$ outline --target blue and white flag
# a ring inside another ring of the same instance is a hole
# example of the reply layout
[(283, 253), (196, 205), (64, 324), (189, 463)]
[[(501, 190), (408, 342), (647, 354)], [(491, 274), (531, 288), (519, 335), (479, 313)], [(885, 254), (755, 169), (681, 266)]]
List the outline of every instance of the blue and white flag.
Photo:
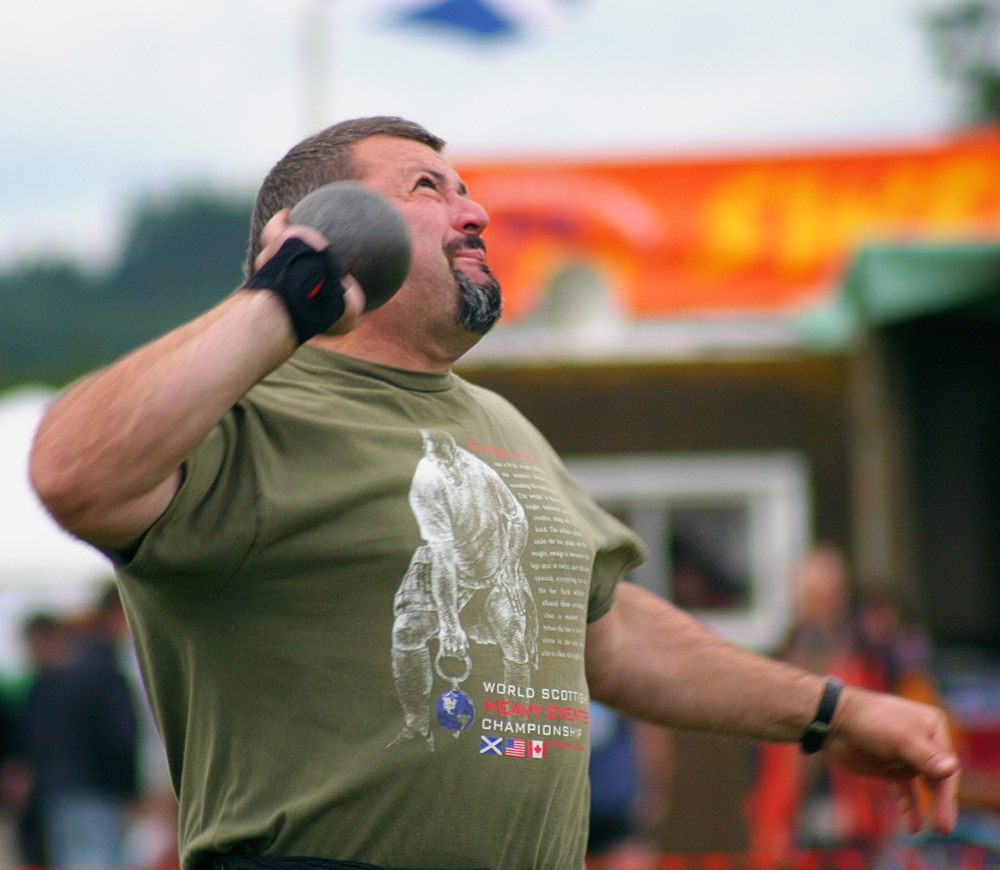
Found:
[(485, 735), (481, 735), (481, 739), (480, 754), (485, 754), (502, 755), (502, 737), (493, 737)]
[(579, 4), (580, 0), (392, 0), (383, 0), (382, 5), (388, 9), (391, 22), (401, 25), (416, 25), (448, 32), (482, 41), (498, 41), (530, 35), (560, 25), (572, 7)]

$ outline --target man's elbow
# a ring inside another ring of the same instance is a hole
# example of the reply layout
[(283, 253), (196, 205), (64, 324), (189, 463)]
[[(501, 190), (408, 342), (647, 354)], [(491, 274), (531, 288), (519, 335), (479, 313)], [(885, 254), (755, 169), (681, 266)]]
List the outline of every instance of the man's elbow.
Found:
[(72, 533), (79, 534), (82, 527), (87, 525), (87, 519), (96, 509), (95, 499), (87, 494), (88, 487), (84, 485), (70, 463), (61, 458), (58, 451), (53, 447), (36, 442), (29, 456), (28, 473), (30, 484), (44, 507), (59, 524)]
[(119, 507), (120, 496), (113, 474), (99, 474), (91, 451), (83, 450), (41, 429), (29, 455), (28, 472), (29, 481), (41, 503), (58, 524), (73, 535), (98, 546), (107, 544), (108, 523), (114, 524)]
[(37, 442), (29, 458), (29, 479), (40, 501), (58, 524), (71, 534), (103, 550), (124, 550), (137, 541), (164, 512), (174, 497), (183, 478), (183, 466), (177, 467), (164, 479), (152, 486), (133, 486), (135, 492), (130, 492), (128, 482), (122, 479), (123, 475), (101, 472), (96, 465), (61, 456), (59, 450)]

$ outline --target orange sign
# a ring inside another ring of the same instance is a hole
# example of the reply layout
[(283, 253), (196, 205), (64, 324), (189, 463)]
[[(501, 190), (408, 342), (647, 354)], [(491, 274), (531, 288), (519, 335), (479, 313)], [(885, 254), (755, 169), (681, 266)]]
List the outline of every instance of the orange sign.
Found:
[(807, 306), (836, 286), (854, 250), (870, 241), (994, 241), (1000, 239), (1000, 131), (992, 130), (924, 147), (738, 159), (459, 163), (458, 170), (493, 219), (486, 235), (490, 261), (504, 287), (508, 317), (513, 321), (535, 310), (552, 279), (565, 267), (584, 263), (597, 271), (625, 310), (638, 317), (687, 316), (710, 313), (779, 313)]

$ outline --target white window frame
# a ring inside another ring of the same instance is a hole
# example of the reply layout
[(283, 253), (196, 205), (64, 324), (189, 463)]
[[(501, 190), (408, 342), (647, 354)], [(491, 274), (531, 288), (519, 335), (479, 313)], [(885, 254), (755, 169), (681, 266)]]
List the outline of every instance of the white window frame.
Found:
[(694, 610), (690, 612), (719, 634), (744, 647), (763, 652), (774, 652), (787, 634), (793, 615), (793, 576), (807, 549), (811, 524), (811, 491), (807, 464), (798, 453), (777, 452), (771, 453), (733, 453), (687, 456), (653, 454), (566, 458), (567, 469), (600, 504), (610, 510), (628, 512), (634, 530), (645, 540), (650, 551), (649, 559), (629, 578), (662, 596), (670, 599), (668, 555), (665, 551), (669, 506), (742, 502), (748, 505), (751, 591), (749, 605), (731, 609)]

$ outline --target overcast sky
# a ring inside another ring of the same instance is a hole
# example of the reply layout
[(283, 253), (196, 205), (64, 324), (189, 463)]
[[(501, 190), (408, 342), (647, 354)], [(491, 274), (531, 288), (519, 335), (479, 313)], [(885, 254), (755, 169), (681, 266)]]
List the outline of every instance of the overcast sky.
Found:
[[(561, 26), (514, 45), (484, 47), (416, 30), (381, 27), (383, 0), (326, 0), (329, 22), (317, 31), (329, 41), (327, 116), (330, 121), (365, 114), (399, 114), (418, 120), (449, 141), (452, 157), (521, 154), (694, 154), (925, 140), (947, 129), (951, 112), (947, 93), (935, 75), (920, 20), (924, 10), (945, 0), (580, 0)], [(300, 45), (303, 20), (312, 0), (0, 0), (0, 264), (46, 249), (85, 253), (94, 263), (113, 254), (124, 213), (135, 196), (183, 185), (253, 190), (272, 163), (311, 128), (306, 118)]]

